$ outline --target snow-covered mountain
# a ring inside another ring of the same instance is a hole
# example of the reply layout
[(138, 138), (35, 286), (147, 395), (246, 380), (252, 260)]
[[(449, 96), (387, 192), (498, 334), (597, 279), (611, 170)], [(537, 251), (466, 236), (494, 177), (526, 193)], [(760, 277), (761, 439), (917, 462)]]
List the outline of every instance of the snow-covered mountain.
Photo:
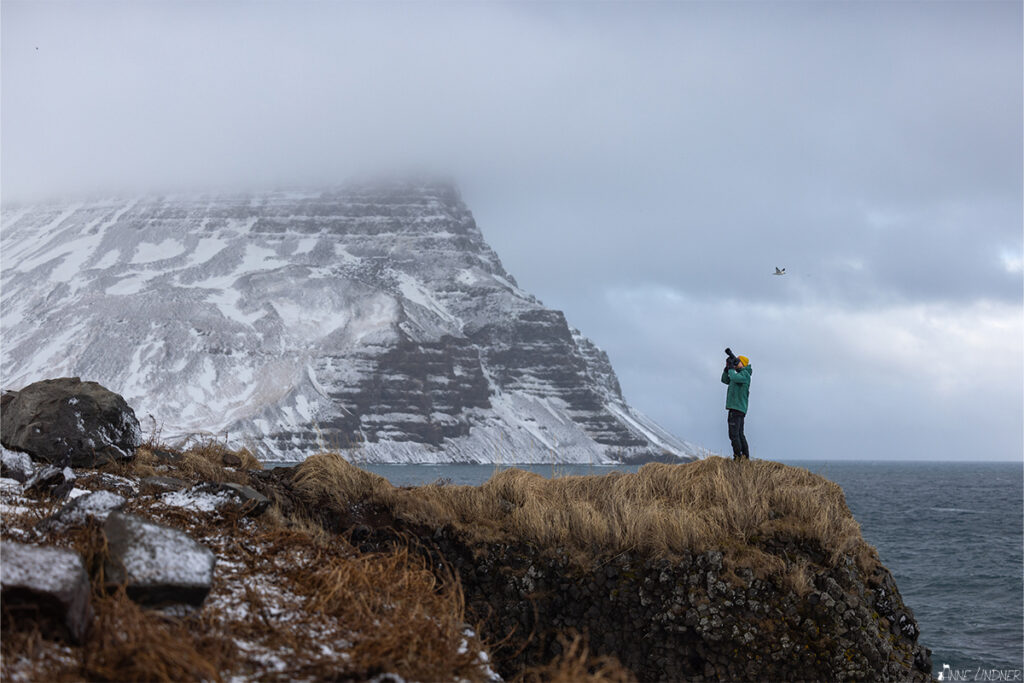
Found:
[(354, 448), (351, 457), (371, 462), (608, 462), (670, 454), (690, 459), (697, 449), (660, 428), (625, 403), (607, 355), (566, 323), (565, 317), (520, 289), (484, 240), (469, 211), (451, 184), (402, 182), (353, 185), (333, 191), (249, 196), (160, 197), (3, 208), (0, 248), (1, 383), (15, 389), (42, 378), (81, 376), (121, 393), (145, 422), (149, 416), (166, 439), (204, 431), (249, 445), (267, 459), (299, 459), (324, 448)]

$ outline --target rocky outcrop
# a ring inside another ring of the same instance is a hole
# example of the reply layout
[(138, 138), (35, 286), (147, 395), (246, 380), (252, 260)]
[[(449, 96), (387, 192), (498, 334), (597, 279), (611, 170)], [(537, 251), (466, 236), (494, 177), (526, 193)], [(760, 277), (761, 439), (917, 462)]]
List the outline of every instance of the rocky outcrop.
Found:
[(194, 541), (182, 531), (155, 523), (135, 515), (113, 512), (107, 518), (104, 528), (110, 554), (105, 569), (108, 586), (124, 585), (129, 596), (137, 602), (148, 605), (183, 604), (197, 606), (202, 604), (211, 587), (216, 557), (212, 551)]
[[(437, 548), (438, 556), (457, 568), (470, 612), (487, 624), (483, 635), (502, 645), (493, 653), (505, 675), (551, 659), (560, 652), (559, 634), (568, 631), (588, 634), (593, 652), (613, 656), (643, 681), (803, 680), (930, 681), (930, 650), (917, 643), (918, 630), (911, 610), (903, 602), (889, 572), (883, 567), (866, 576), (849, 560), (834, 568), (816, 567), (807, 593), (799, 594), (778, 580), (756, 578), (750, 570), (728, 571), (721, 552), (713, 551), (655, 560), (638, 553), (617, 556), (596, 567), (581, 569), (565, 558), (546, 557), (533, 546), (501, 546), (469, 548), (460, 540), (436, 531), (420, 538)], [(816, 551), (793, 544), (789, 550), (794, 559)], [(362, 547), (371, 548), (381, 537), (369, 536)]]
[(26, 617), (42, 623), (52, 621), (64, 626), (72, 641), (82, 642), (93, 620), (93, 612), (89, 602), (90, 583), (79, 554), (66, 549), (28, 545), (4, 540), (0, 545), (0, 563), (2, 567), (2, 598), (5, 614)]
[(141, 442), (141, 431), (134, 412), (121, 396), (94, 382), (83, 382), (77, 377), (41, 380), (7, 396), (0, 423), (0, 437), (5, 448), (28, 453), (32, 458), (61, 467), (91, 467), (110, 461), (121, 461), (130, 459)]
[[(691, 459), (697, 449), (647, 420), (625, 402), (607, 355), (516, 283), (487, 244), (468, 207), (449, 183), (405, 182), (354, 185), (330, 191), (249, 196), (146, 198), (133, 202), (101, 202), (74, 207), (29, 207), (4, 214), (3, 247), (12, 264), (0, 274), (6, 326), (0, 380), (13, 388), (55, 372), (92, 377), (120, 392), (170, 438), (205, 431), (258, 442), (266, 459), (297, 460), (324, 449), (358, 449), (357, 459), (372, 462), (607, 462), (656, 458)], [(66, 341), (57, 352), (50, 342), (55, 336)]]
[[(850, 560), (835, 568), (817, 570), (807, 594), (799, 594), (776, 580), (755, 578), (748, 569), (732, 574), (723, 565), (722, 552), (711, 551), (664, 560), (626, 554), (586, 571), (574, 567), (565, 559), (540, 557), (534, 548), (497, 546), (470, 560), (465, 548), (447, 539), (434, 539), (444, 557), (455, 560), (472, 613), (495, 615), (486, 634), (495, 639), (509, 636), (508, 646), (495, 653), (499, 661), (508, 654), (507, 672), (548, 659), (558, 653), (558, 634), (567, 630), (590, 634), (593, 651), (614, 656), (642, 680), (857, 680), (884, 681), (929, 680), (930, 652), (918, 643), (914, 616), (901, 600), (888, 571), (882, 568), (865, 577)], [(795, 558), (808, 553), (796, 543), (789, 549)]]
[[(551, 659), (561, 651), (560, 633), (585, 633), (594, 654), (613, 656), (643, 681), (688, 680), (856, 680), (881, 681), (930, 680), (930, 651), (919, 643), (913, 612), (905, 605), (887, 568), (849, 553), (836, 559), (814, 539), (784, 534), (742, 542), (728, 538), (720, 548), (659, 554), (640, 550), (605, 552), (598, 548), (585, 558), (566, 548), (501, 536), (495, 541), (469, 527), (430, 521), (430, 502), (403, 504), (412, 494), (367, 493), (346, 503), (326, 503), (324, 497), (305, 498), (295, 483), (297, 468), (280, 468), (256, 475), (255, 484), (287, 514), (315, 520), (329, 531), (346, 536), (364, 552), (408, 543), (410, 538), (437, 566), (452, 567), (460, 579), (470, 614), (482, 623), (484, 636), (498, 645), (493, 654), (501, 673), (508, 676)], [(497, 504), (512, 507), (525, 502), (511, 499)]]

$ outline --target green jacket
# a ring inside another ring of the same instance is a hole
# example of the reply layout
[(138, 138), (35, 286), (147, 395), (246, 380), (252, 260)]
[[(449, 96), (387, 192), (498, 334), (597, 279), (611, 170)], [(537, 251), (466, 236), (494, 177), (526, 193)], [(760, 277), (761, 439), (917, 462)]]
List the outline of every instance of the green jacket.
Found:
[(749, 365), (739, 370), (727, 369), (722, 372), (721, 382), (728, 385), (726, 401), (726, 409), (733, 409), (747, 413), (750, 381), (753, 368)]

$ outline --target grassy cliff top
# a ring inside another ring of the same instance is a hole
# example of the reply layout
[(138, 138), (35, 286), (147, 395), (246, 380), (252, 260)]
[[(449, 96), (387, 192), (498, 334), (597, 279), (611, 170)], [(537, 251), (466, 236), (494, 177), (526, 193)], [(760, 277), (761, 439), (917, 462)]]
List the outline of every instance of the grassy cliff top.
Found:
[(647, 464), (634, 473), (549, 478), (514, 468), (497, 471), (483, 486), (432, 485), (396, 489), (382, 477), (357, 468), (335, 454), (315, 454), (296, 469), (294, 487), (310, 503), (348, 508), (361, 502), (381, 505), (404, 522), (438, 527), (449, 526), (473, 542), (520, 542), (566, 553), (580, 563), (618, 553), (633, 552), (653, 557), (672, 557), (685, 553), (721, 549), (734, 567), (748, 567), (758, 575), (784, 572), (785, 563), (770, 551), (777, 543), (817, 544), (828, 565), (850, 555), (866, 570), (878, 562), (874, 550), (865, 543), (840, 486), (807, 470), (769, 461), (734, 462), (717, 456), (686, 464)]

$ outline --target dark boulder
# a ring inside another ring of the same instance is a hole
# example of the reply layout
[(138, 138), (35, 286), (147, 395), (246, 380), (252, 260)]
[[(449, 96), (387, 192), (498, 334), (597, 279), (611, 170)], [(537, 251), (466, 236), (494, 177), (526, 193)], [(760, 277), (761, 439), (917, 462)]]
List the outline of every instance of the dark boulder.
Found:
[(94, 382), (83, 382), (78, 378), (60, 378), (33, 383), (7, 399), (0, 421), (0, 442), (6, 448), (26, 452), (34, 459), (60, 466), (93, 467), (107, 462), (131, 459), (141, 442), (141, 431), (134, 412), (121, 396)]
[(216, 557), (212, 551), (193, 540), (180, 530), (164, 526), (138, 516), (113, 511), (107, 518), (104, 528), (109, 550), (109, 558), (104, 569), (109, 588), (124, 584), (128, 596), (140, 604), (158, 606), (179, 604), (200, 606), (211, 588)]
[(15, 622), (28, 618), (65, 628), (72, 641), (82, 642), (94, 617), (89, 600), (90, 584), (80, 556), (73, 551), (52, 547), (35, 546), (3, 541), (0, 545), (0, 562), (3, 566), (2, 579), (2, 601), (6, 626), (9, 618)]

